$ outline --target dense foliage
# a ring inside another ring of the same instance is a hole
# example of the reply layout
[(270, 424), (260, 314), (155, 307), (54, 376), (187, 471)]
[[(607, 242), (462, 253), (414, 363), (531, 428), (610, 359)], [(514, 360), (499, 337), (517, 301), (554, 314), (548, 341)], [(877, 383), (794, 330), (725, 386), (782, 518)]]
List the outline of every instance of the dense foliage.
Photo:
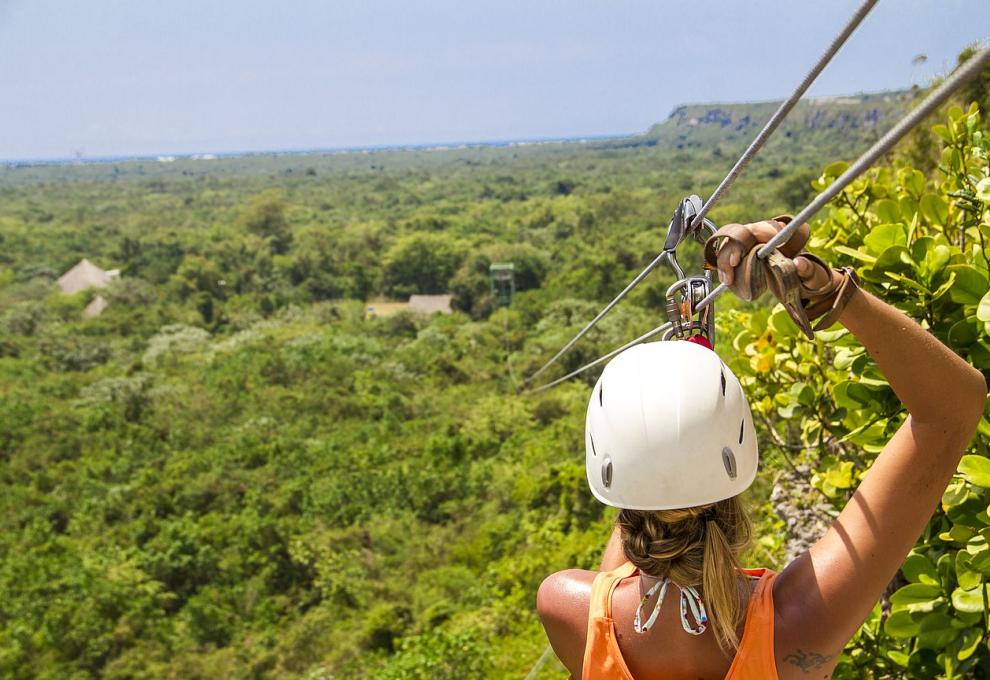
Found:
[[(360, 678), (523, 677), (546, 645), (532, 606), (540, 579), (561, 567), (596, 565), (612, 519), (585, 489), (582, 428), (586, 383), (573, 382), (537, 398), (518, 397), (519, 381), (565, 341), (657, 251), (669, 212), (684, 193), (712, 187), (735, 150), (611, 144), (175, 162), (166, 171), (143, 162), (98, 168), (6, 169), (0, 196), (0, 675), (17, 678), (246, 677)], [(921, 319), (981, 368), (990, 362), (987, 289), (987, 143), (974, 114), (955, 112), (945, 131), (944, 173), (927, 178), (907, 167), (883, 168), (845, 193), (816, 228), (814, 245), (828, 256), (857, 263), (868, 285)], [(770, 490), (776, 473), (813, 463), (815, 492), (838, 506), (900, 416), (889, 390), (851, 339), (837, 330), (813, 343), (799, 339), (778, 312), (724, 301), (720, 350), (744, 377), (762, 421), (766, 472), (749, 493), (762, 533), (749, 561), (774, 566), (785, 557), (783, 521), (773, 514)], [(842, 664), (847, 677), (898, 676), (904, 667), (957, 676), (987, 659), (982, 591), (987, 526), (986, 423), (969, 462), (903, 573), (908, 581), (864, 629)], [(714, 217), (721, 222), (795, 209), (828, 156), (783, 140), (758, 160)], [(569, 369), (658, 324), (669, 273), (652, 277), (565, 360)], [(66, 296), (54, 292), (53, 279), (83, 256), (124, 275), (102, 293), (111, 304), (96, 320), (79, 318), (95, 291)], [(445, 290), (453, 291), (459, 311), (451, 316), (365, 318), (365, 300)], [(519, 291), (510, 309), (495, 309), (486, 277), (489, 263), (514, 261)], [(548, 663), (539, 677), (563, 677), (560, 667)], [(841, 167), (832, 165), (817, 181), (827, 183)]]
[[(102, 167), (7, 168), (0, 214), (0, 675), (16, 677), (415, 677), (523, 675), (546, 645), (533, 610), (534, 592), (544, 575), (563, 566), (596, 564), (609, 521), (584, 489), (580, 411), (585, 389), (576, 383), (537, 400), (516, 397), (519, 378), (533, 369), (650, 258), (683, 185), (709, 185), (718, 178), (706, 155), (655, 147), (589, 148), (577, 144), (532, 148), (178, 161), (152, 177), (146, 161)], [(567, 360), (570, 367), (656, 325), (660, 298), (671, 277), (657, 275)], [(823, 158), (789, 157), (778, 148), (757, 164), (722, 213), (782, 209), (779, 187)], [(369, 321), (363, 299), (442, 291), (456, 293), (457, 315), (428, 318), (402, 313)], [(54, 291), (53, 279), (84, 256), (123, 275), (107, 289), (64, 296)], [(487, 265), (508, 260), (515, 264), (517, 293), (511, 310), (493, 310)], [(83, 321), (79, 311), (99, 291), (110, 303), (103, 316)]]

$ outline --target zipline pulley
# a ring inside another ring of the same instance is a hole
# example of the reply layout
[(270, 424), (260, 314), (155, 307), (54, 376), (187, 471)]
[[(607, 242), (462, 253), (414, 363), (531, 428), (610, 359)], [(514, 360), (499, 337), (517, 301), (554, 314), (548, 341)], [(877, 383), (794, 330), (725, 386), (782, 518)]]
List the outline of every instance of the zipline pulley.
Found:
[(668, 288), (666, 296), (666, 313), (671, 326), (662, 336), (662, 340), (683, 339), (700, 332), (710, 343), (714, 344), (714, 316), (711, 305), (697, 311), (697, 306), (712, 290), (711, 282), (707, 276), (695, 276), (680, 279)]
[(663, 248), (666, 258), (678, 279), (667, 290), (665, 308), (670, 327), (662, 336), (663, 340), (682, 339), (696, 333), (702, 333), (710, 343), (714, 343), (714, 313), (710, 306), (698, 311), (697, 306), (712, 291), (711, 272), (705, 270), (699, 275), (687, 275), (677, 258), (676, 250), (689, 236), (693, 236), (700, 244), (717, 231), (717, 227), (711, 220), (704, 218), (695, 225), (696, 218), (703, 205), (701, 198), (695, 194), (683, 198), (675, 210), (669, 225)]

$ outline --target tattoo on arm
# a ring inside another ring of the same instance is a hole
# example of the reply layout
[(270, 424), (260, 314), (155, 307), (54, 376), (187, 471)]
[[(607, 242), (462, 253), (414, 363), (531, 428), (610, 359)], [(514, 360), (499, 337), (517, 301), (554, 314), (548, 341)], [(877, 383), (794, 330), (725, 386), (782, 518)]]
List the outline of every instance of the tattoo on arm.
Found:
[(820, 668), (830, 661), (834, 657), (811, 652), (806, 652), (798, 648), (796, 651), (789, 654), (785, 657), (785, 661), (798, 667), (805, 673)]

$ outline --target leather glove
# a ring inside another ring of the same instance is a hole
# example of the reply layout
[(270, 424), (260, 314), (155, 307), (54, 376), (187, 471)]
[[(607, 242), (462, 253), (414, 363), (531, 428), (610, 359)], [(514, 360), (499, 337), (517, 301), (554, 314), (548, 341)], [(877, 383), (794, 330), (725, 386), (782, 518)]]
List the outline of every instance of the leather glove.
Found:
[[(770, 220), (746, 225), (732, 224), (723, 226), (705, 244), (705, 267), (718, 270), (720, 278), (743, 300), (755, 300), (769, 288), (783, 305), (795, 323), (809, 339), (813, 339), (814, 331), (829, 327), (837, 320), (845, 306), (858, 288), (858, 278), (851, 268), (833, 269), (818, 257), (802, 250), (810, 235), (810, 226), (803, 224), (790, 237), (765, 259), (757, 258), (757, 251), (791, 221), (791, 216), (783, 215)], [(811, 322), (817, 319), (818, 323), (812, 326)]]

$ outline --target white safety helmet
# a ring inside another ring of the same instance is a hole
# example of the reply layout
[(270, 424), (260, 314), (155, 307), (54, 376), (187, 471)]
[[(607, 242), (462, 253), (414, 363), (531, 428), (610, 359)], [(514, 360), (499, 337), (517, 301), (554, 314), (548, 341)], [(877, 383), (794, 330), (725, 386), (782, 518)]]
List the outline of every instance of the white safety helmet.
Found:
[(594, 497), (608, 505), (625, 509), (658, 510), (693, 507), (708, 504), (737, 495), (749, 487), (755, 477), (758, 464), (758, 448), (750, 409), (738, 379), (712, 350), (691, 342), (666, 341), (642, 344), (622, 352), (607, 364), (592, 393), (586, 417), (586, 474)]

